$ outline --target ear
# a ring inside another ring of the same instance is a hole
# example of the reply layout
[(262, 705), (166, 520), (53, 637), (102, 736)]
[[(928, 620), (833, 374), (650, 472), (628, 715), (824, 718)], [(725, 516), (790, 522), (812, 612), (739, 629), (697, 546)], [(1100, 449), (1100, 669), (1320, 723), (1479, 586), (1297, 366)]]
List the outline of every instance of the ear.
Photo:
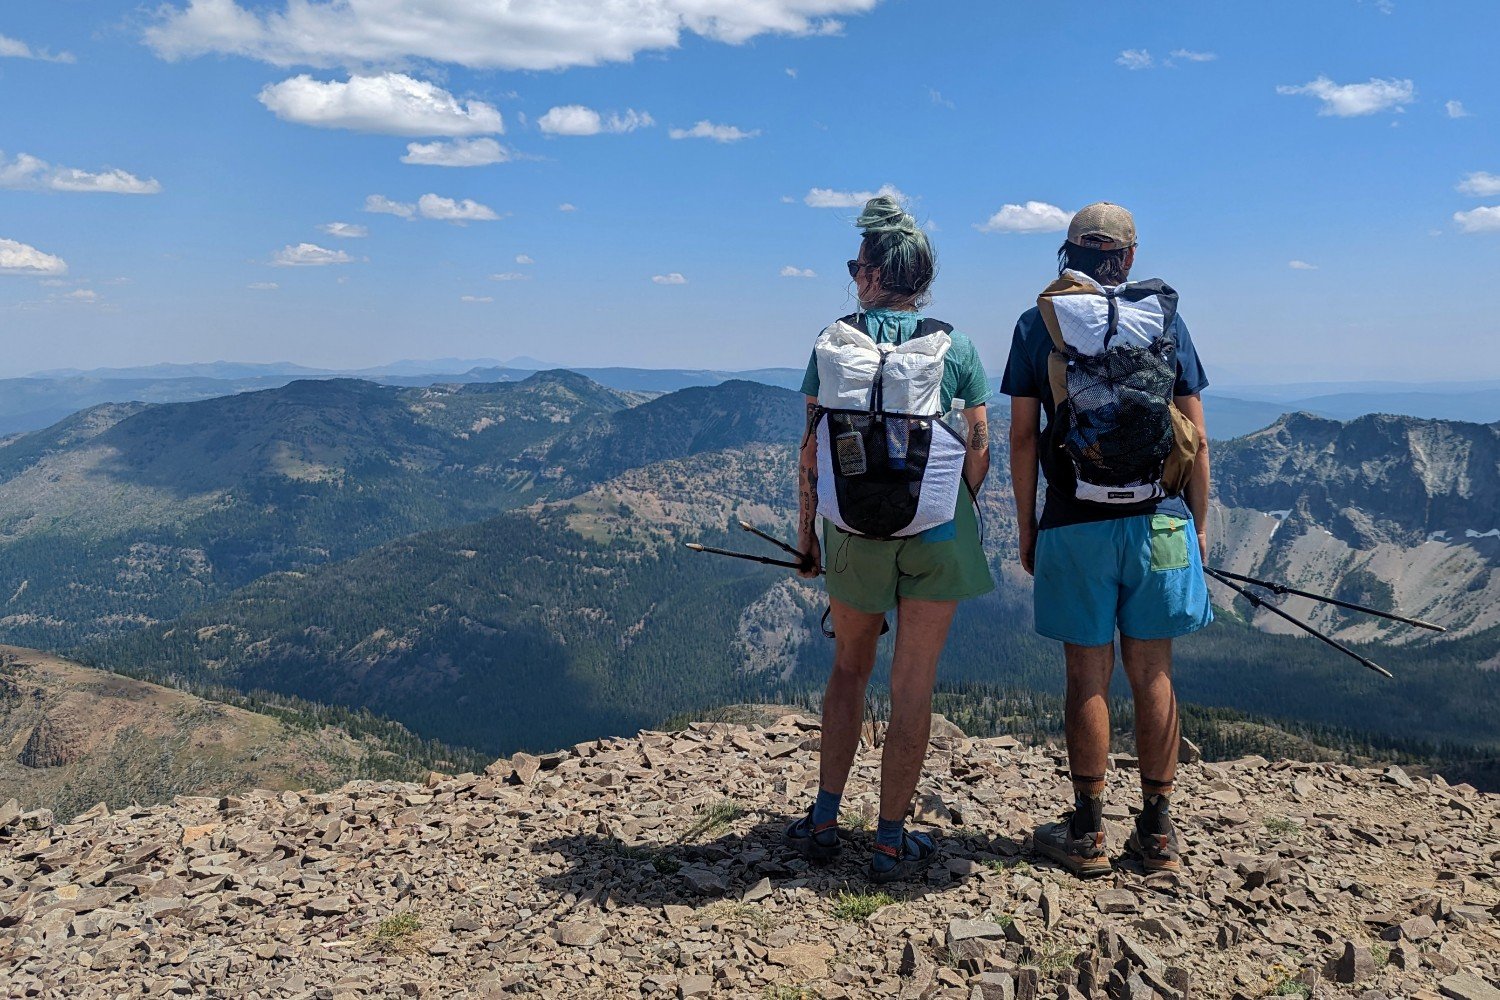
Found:
[(1136, 248), (1133, 246), (1128, 249), (1127, 254), (1124, 260), (1127, 274), (1133, 267), (1135, 256)]

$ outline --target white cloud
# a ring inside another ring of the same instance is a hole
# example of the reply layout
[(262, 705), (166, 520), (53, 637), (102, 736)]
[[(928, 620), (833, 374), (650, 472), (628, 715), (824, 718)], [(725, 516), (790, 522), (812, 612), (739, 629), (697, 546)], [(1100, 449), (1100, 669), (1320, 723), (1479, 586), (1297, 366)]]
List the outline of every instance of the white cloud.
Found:
[(515, 262), (520, 265), (531, 265), (535, 263), (534, 259), (530, 256), (526, 254), (520, 254), (515, 257)]
[(842, 191), (824, 188), (812, 188), (803, 200), (806, 205), (817, 208), (862, 208), (867, 201), (878, 196), (888, 196), (903, 204), (908, 200), (906, 195), (892, 185), (887, 184), (875, 191)]
[(1468, 212), (1456, 212), (1453, 217), (1463, 231), (1467, 233), (1492, 232), (1500, 232), (1500, 206), (1476, 207)]
[(418, 210), (423, 218), (463, 225), (471, 221), (494, 221), (500, 217), (490, 208), (471, 199), (454, 200), (429, 193), (421, 196), (418, 201)]
[(934, 105), (945, 107), (949, 109), (955, 109), (956, 105), (953, 101), (944, 97), (941, 92), (934, 88), (928, 87), (928, 94), (931, 101)]
[(407, 147), (407, 153), (400, 161), (407, 164), (452, 167), (476, 167), (505, 162), (511, 159), (511, 152), (491, 137), (472, 139), (457, 139), (450, 142), (436, 141), (429, 143), (410, 143)]
[(333, 128), (401, 136), (470, 136), (504, 132), (501, 113), (492, 105), (476, 100), (462, 101), (441, 87), (400, 73), (390, 72), (373, 76), (352, 75), (347, 82), (333, 81), (323, 82), (304, 74), (262, 88), (258, 100), (282, 120), (322, 128)]
[(1130, 49), (1122, 51), (1115, 61), (1119, 65), (1131, 70), (1141, 70), (1151, 68), (1155, 62), (1147, 49)]
[(538, 126), (547, 135), (574, 136), (588, 136), (602, 133), (624, 133), (655, 124), (654, 119), (647, 113), (629, 109), (622, 115), (612, 112), (606, 117), (594, 109), (581, 105), (554, 106), (536, 122)]
[(53, 53), (44, 49), (35, 49), (23, 41), (0, 34), (0, 58), (8, 57), (70, 64), (77, 61), (72, 54), (67, 52)]
[(319, 266), (350, 263), (354, 259), (344, 251), (331, 250), (309, 243), (301, 243), (294, 246), (289, 244), (274, 254), (271, 262), (273, 266), (286, 267), (309, 266)]
[(89, 289), (77, 289), (66, 294), (64, 298), (72, 301), (91, 304), (96, 303), (99, 299), (99, 295), (96, 291)]
[(160, 5), (144, 39), (160, 57), (171, 60), (210, 54), (235, 54), (283, 66), (357, 66), (433, 61), (486, 69), (549, 70), (631, 60), (639, 52), (677, 48), (684, 32), (734, 45), (765, 34), (812, 35), (837, 33), (843, 25), (831, 16), (863, 13), (873, 9), (879, 0), (756, 0), (747, 4), (720, 0), (636, 0), (602, 3), (597, 0), (530, 0), (524, 3), (487, 0), (290, 0), (243, 6), (233, 0), (178, 0)]
[(707, 139), (722, 143), (730, 143), (760, 136), (760, 130), (745, 131), (735, 126), (718, 124), (702, 119), (690, 129), (669, 129), (669, 137), (674, 140), (689, 139)]
[(1445, 110), (1448, 117), (1456, 119), (1461, 118), (1470, 117), (1471, 113), (1465, 108), (1461, 101), (1455, 100), (1450, 100), (1445, 103)]
[(1299, 270), (1317, 270), (1318, 266), (1301, 260), (1292, 260), (1288, 262), (1288, 268)]
[(796, 79), (798, 75), (798, 69), (789, 67), (785, 69), (786, 75), (792, 79)]
[(368, 230), (366, 226), (341, 222), (331, 222), (318, 226), (319, 230), (328, 235), (340, 238), (364, 238), (368, 236)]
[(1479, 197), (1485, 197), (1500, 195), (1500, 175), (1493, 174), (1482, 171), (1469, 173), (1457, 186), (1456, 190), (1464, 194)]
[(493, 221), (501, 218), (492, 208), (471, 199), (452, 199), (430, 193), (422, 195), (416, 203), (400, 202), (383, 195), (375, 194), (367, 196), (363, 211), (379, 214), (388, 214), (410, 220), (417, 218), (439, 221), (446, 221), (461, 225), (474, 221)]
[(1023, 233), (1024, 234), (1061, 231), (1066, 230), (1071, 219), (1071, 213), (1047, 202), (1029, 201), (1024, 204), (1006, 204), (985, 222), (974, 227), (980, 231), (988, 233), (1001, 232)]
[(61, 258), (41, 251), (34, 247), (11, 239), (0, 238), (0, 274), (11, 274), (41, 276), (59, 276), (66, 273), (67, 265)]
[(687, 279), (681, 273), (671, 272), (672, 273), (655, 275), (651, 278), (652, 282), (661, 285), (683, 285), (687, 283)]
[(99, 172), (90, 172), (74, 168), (56, 167), (37, 157), (22, 153), (7, 161), (0, 153), (0, 188), (92, 193), (133, 194), (155, 194), (161, 191), (161, 184), (154, 179), (142, 179), (121, 169), (109, 169)]
[(562, 212), (569, 213), (573, 212), (577, 210), (576, 206), (571, 203), (565, 202), (558, 205), (558, 210)]
[(490, 296), (461, 295), (460, 300), (467, 303), (494, 303), (494, 298)]
[(506, 272), (489, 275), (490, 280), (503, 282), (520, 281), (530, 280), (530, 275), (518, 272)]
[(397, 202), (383, 195), (368, 195), (364, 207), (365, 212), (381, 214), (389, 214), (408, 219), (414, 218), (418, 207), (413, 203)]
[(275, 282), (252, 282), (247, 286), (250, 290), (265, 291), (270, 291), (279, 289), (279, 284)]
[(1369, 115), (1385, 111), (1399, 112), (1415, 99), (1414, 83), (1408, 79), (1372, 79), (1365, 83), (1338, 85), (1326, 76), (1320, 76), (1310, 83), (1299, 86), (1277, 86), (1277, 93), (1283, 95), (1305, 95), (1317, 98), (1323, 102), (1319, 112), (1320, 116), (1352, 117)]
[(1186, 49), (1176, 49), (1171, 52), (1172, 59), (1179, 59), (1190, 62), (1207, 62), (1217, 60), (1217, 54), (1212, 52), (1188, 50)]
[(815, 271), (809, 268), (801, 268), (791, 265), (787, 265), (782, 267), (779, 273), (781, 277), (798, 278), (816, 278), (817, 276)]

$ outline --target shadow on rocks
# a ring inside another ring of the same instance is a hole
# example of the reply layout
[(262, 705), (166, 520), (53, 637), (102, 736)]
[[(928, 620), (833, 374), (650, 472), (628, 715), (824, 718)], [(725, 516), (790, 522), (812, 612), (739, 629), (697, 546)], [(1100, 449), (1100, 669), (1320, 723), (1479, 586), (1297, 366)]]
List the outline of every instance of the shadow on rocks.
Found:
[(934, 832), (940, 853), (930, 868), (907, 881), (876, 885), (866, 875), (874, 832), (842, 829), (843, 848), (838, 857), (826, 863), (808, 862), (783, 845), (783, 830), (793, 817), (748, 812), (713, 829), (700, 829), (703, 820), (676, 841), (631, 843), (605, 833), (563, 836), (533, 844), (533, 851), (544, 859), (538, 885), (546, 891), (615, 907), (697, 906), (720, 900), (754, 902), (780, 890), (809, 890), (823, 896), (881, 892), (908, 901), (942, 893), (959, 881), (989, 868), (1008, 867), (1022, 861), (1019, 844), (1004, 837), (994, 838), (966, 831)]

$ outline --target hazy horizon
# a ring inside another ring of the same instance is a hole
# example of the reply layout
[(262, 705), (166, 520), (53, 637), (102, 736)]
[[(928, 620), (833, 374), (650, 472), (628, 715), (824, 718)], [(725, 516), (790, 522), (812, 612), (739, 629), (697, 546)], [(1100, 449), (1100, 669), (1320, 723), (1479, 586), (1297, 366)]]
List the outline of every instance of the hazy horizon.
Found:
[[(741, 369), (801, 365), (819, 328), (853, 306), (842, 264), (858, 247), (851, 221), (863, 199), (880, 190), (897, 193), (933, 234), (941, 263), (931, 311), (970, 335), (998, 376), (1015, 319), (1049, 279), (1068, 214), (1094, 199), (1116, 200), (1135, 210), (1141, 239), (1136, 274), (1170, 281), (1213, 381), (1450, 380), (1458, 357), (1468, 378), (1500, 378), (1496, 320), (1485, 296), (1444, 290), (1481, 288), (1500, 271), (1500, 157), (1488, 38), (1489, 4), (1457, 0), (1440, 14), (1408, 0), (1271, 0), (1255, 18), (1179, 0), (1138, 8), (1093, 2), (1069, 20), (1038, 6), (901, 0), (775, 0), (702, 12), (675, 0), (604, 9), (578, 0), (533, 0), (524, 13), (478, 0), (442, 0), (443, 17), (409, 18), (405, 5), (236, 0), (78, 0), (10, 6), (0, 21), (0, 316), (9, 336), (3, 373), (133, 366), (168, 358), (225, 357), (358, 369), (421, 353), (455, 357), (543, 356), (568, 365)], [(903, 70), (865, 75), (857, 67), (895, 48)]]

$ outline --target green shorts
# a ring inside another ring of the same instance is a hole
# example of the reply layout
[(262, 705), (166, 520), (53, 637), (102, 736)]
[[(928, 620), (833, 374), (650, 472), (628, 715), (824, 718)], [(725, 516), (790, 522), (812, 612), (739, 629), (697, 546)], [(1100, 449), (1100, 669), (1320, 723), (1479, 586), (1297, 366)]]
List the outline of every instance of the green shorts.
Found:
[(907, 539), (875, 540), (843, 532), (825, 518), (822, 549), (828, 595), (857, 610), (868, 613), (882, 613), (895, 607), (900, 598), (938, 601), (963, 600), (987, 594), (995, 588), (981, 544), (975, 512), (967, 490), (961, 490), (954, 522)]

